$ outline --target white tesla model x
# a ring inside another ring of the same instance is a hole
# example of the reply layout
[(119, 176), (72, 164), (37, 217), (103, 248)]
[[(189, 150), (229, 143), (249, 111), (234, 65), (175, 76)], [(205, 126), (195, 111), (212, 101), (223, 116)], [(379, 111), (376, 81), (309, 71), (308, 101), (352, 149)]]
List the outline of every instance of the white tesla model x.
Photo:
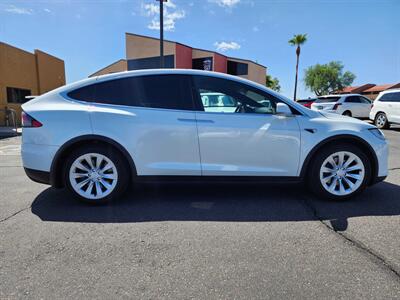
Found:
[(26, 173), (33, 180), (51, 185), (58, 188), (66, 187), (80, 199), (93, 203), (106, 202), (121, 195), (131, 182), (139, 182), (145, 179), (161, 180), (173, 177), (177, 179), (216, 180), (220, 177), (231, 180), (275, 179), (306, 182), (317, 195), (332, 199), (346, 199), (358, 193), (368, 186), (384, 179), (387, 175), (388, 147), (383, 134), (374, 126), (352, 118), (321, 112), (312, 111), (254, 82), (221, 73), (190, 70), (163, 69), (122, 72), (83, 80), (57, 89), (36, 98), (23, 105), (22, 159)]

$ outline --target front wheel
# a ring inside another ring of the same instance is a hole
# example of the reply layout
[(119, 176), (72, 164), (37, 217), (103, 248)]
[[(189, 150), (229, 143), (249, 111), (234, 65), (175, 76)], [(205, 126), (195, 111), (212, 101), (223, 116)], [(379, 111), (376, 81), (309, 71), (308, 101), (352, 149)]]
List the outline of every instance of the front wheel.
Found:
[(67, 160), (65, 168), (64, 176), (68, 189), (81, 200), (93, 204), (109, 202), (114, 199), (125, 191), (128, 183), (129, 173), (122, 157), (116, 152), (106, 146), (95, 145), (79, 148), (71, 153)]
[(389, 122), (388, 122), (386, 114), (382, 112), (381, 112), (377, 114), (374, 121), (375, 126), (376, 126), (380, 129), (385, 129), (389, 127)]
[(311, 167), (309, 175), (309, 185), (311, 189), (316, 195), (333, 200), (342, 200), (353, 196), (361, 192), (367, 186), (371, 176), (371, 165), (365, 153), (357, 147), (349, 144), (339, 144), (323, 148), (316, 156)]

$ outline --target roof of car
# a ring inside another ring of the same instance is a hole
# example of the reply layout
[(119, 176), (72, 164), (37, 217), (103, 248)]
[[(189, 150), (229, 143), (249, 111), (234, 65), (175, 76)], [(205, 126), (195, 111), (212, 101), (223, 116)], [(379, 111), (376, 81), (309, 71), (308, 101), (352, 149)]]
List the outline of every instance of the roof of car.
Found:
[(306, 109), (300, 104), (298, 104), (294, 101), (268, 88), (264, 85), (258, 83), (241, 77), (218, 72), (188, 69), (143, 69), (139, 70), (119, 72), (92, 77), (68, 84), (54, 90), (48, 93), (59, 93), (66, 96), (69, 91), (99, 82), (122, 78), (133, 76), (159, 75), (166, 74), (198, 75), (214, 77), (219, 78), (223, 78), (252, 86), (255, 88), (267, 90), (269, 94), (287, 103), (292, 103), (289, 105), (294, 105), (297, 110), (306, 115), (310, 113), (308, 109)]
[(321, 98), (336, 97), (341, 97), (356, 96), (363, 96), (359, 94), (328, 94), (330, 95), (318, 96), (318, 98)]
[[(203, 75), (215, 77), (220, 78), (224, 78), (235, 81), (244, 83), (249, 85), (261, 87), (266, 89), (265, 85), (263, 85), (258, 83), (244, 78), (229, 74), (211, 71), (198, 70), (190, 69), (176, 69), (167, 68), (163, 69), (145, 69), (129, 71), (118, 72), (109, 74), (101, 75), (95, 77), (89, 78), (95, 81), (99, 81), (115, 79), (119, 78), (128, 77), (132, 75), (155, 75), (170, 74), (193, 75)], [(279, 95), (279, 94), (269, 89), (272, 94)]]
[(127, 71), (112, 73), (98, 76), (93, 78), (101, 79), (105, 78), (109, 79), (123, 77), (133, 75), (144, 75), (149, 74), (153, 75), (162, 74), (178, 74), (201, 75), (206, 75), (218, 77), (239, 78), (236, 76), (218, 72), (200, 70), (190, 69), (184, 69), (166, 68), (163, 69), (146, 69)]

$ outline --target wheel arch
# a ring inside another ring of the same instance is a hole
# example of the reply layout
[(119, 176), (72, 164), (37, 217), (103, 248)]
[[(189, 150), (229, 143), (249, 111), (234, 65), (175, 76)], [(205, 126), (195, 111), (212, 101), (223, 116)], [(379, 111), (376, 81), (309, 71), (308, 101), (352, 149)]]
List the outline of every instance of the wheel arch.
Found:
[(385, 115), (387, 119), (387, 121), (389, 121), (388, 116), (388, 115), (385, 111), (381, 110), (379, 110), (375, 113), (374, 120), (375, 120), (377, 116), (377, 115), (381, 113)]
[(347, 112), (351, 115), (349, 116), (353, 116), (353, 114), (351, 110), (349, 109), (347, 109), (343, 111), (342, 115), (345, 115)]
[(363, 139), (357, 136), (350, 135), (346, 134), (341, 134), (343, 135), (338, 135), (330, 137), (324, 140), (323, 140), (313, 147), (314, 148), (310, 151), (305, 159), (300, 172), (300, 177), (304, 179), (306, 176), (310, 166), (311, 166), (312, 159), (316, 154), (321, 149), (330, 145), (338, 142), (349, 143), (358, 147), (365, 152), (368, 156), (373, 158), (371, 162), (372, 175), (370, 181), (371, 184), (377, 176), (378, 172), (378, 159), (372, 147)]
[(85, 135), (73, 138), (62, 145), (56, 153), (53, 159), (50, 170), (50, 183), (53, 187), (60, 188), (65, 186), (62, 176), (63, 172), (63, 162), (68, 155), (72, 151), (76, 149), (85, 145), (102, 144), (106, 146), (109, 146), (121, 154), (124, 159), (128, 162), (130, 169), (130, 176), (136, 176), (137, 172), (135, 164), (132, 157), (126, 149), (121, 144), (110, 138), (104, 136), (91, 134), (89, 135)]

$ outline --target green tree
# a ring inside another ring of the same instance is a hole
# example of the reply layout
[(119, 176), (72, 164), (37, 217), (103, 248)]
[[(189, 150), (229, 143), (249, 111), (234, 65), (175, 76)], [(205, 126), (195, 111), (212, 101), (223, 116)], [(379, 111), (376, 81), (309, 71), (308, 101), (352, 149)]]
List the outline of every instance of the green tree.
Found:
[(302, 45), (307, 41), (307, 34), (296, 34), (298, 35), (294, 35), (293, 38), (288, 41), (290, 45), (295, 46), (297, 46), (296, 51), (297, 60), (296, 61), (296, 71), (295, 80), (294, 97), (294, 101), (296, 101), (298, 74), (299, 58), (301, 50), (300, 47)]
[(326, 64), (317, 64), (306, 69), (305, 72), (304, 81), (307, 88), (313, 92), (318, 96), (329, 94), (333, 92), (341, 90), (346, 87), (351, 85), (356, 77), (352, 72), (347, 71), (343, 73), (344, 66), (341, 62), (337, 61), (333, 61)]
[(276, 77), (272, 77), (271, 75), (267, 74), (266, 77), (266, 81), (265, 83), (266, 87), (267, 87), (275, 91), (280, 92), (281, 87), (279, 81)]

